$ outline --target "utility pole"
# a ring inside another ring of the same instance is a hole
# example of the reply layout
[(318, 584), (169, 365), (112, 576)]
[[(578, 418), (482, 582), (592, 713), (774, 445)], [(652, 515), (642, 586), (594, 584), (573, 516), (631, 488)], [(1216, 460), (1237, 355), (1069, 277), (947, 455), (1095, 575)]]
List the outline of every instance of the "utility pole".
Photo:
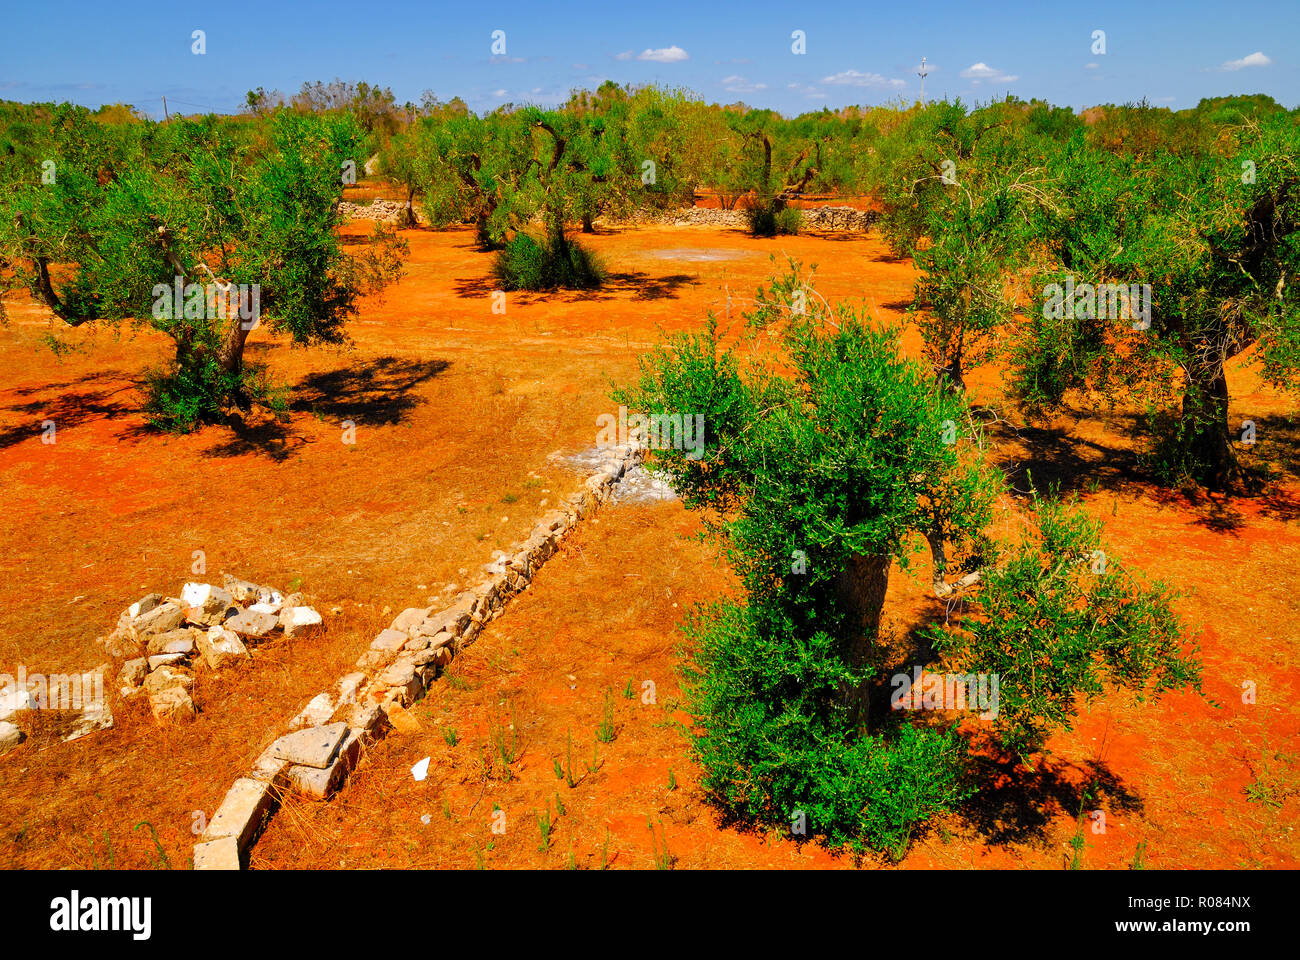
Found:
[(165, 95), (162, 96), (162, 101), (164, 108), (164, 119), (166, 123), (168, 119), (167, 105), (166, 104)]
[(924, 83), (925, 78), (928, 74), (926, 67), (926, 57), (923, 56), (919, 70), (917, 75), (921, 78), (921, 92), (920, 97), (921, 101), (921, 105), (923, 108), (925, 104)]

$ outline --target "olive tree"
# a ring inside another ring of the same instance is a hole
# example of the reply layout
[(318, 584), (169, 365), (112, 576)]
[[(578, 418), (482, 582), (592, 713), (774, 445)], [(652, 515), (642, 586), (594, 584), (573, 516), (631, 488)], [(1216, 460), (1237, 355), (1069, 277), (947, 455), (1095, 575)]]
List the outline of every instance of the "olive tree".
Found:
[(1061, 150), (1058, 212), (1048, 215), (1038, 231), (1055, 259), (1057, 272), (1096, 285), (1113, 279), (1141, 294), (1142, 310), (1080, 309), (1033, 312), (1017, 365), (1019, 391), (1034, 400), (1056, 403), (1066, 390), (1082, 388), (1166, 399), (1171, 372), (1176, 378), (1177, 413), (1171, 429), (1158, 448), (1158, 465), (1172, 477), (1189, 477), (1217, 490), (1233, 486), (1240, 476), (1229, 413), (1228, 361), (1251, 349), (1267, 380), (1282, 389), (1294, 389), (1300, 369), (1300, 291), (1294, 281), (1300, 262), (1300, 123), (1283, 113), (1226, 128), (1215, 149), (1112, 155), (1076, 142)]
[(964, 671), (997, 671), (1014, 692), (992, 728), (1001, 743), (1027, 757), (1041, 747), (1044, 730), (1069, 724), (1076, 692), (1095, 696), (1103, 679), (1150, 693), (1200, 682), (1164, 588), (1128, 573), (1116, 559), (1099, 573), (1090, 566), (1100, 532), (1072, 507), (1030, 512), (1022, 541), (1002, 544), (990, 533), (1005, 482), (974, 441), (963, 399), (899, 352), (899, 330), (879, 326), (846, 305), (828, 306), (796, 270), (759, 290), (750, 327), (779, 333), (779, 355), (759, 361), (744, 340), (725, 336), (712, 317), (700, 332), (682, 334), (644, 358), (640, 382), (615, 396), (651, 423), (699, 415), (703, 425), (703, 446), (660, 444), (650, 452), (652, 466), (667, 476), (689, 509), (702, 511), (740, 581), (744, 595), (697, 611), (687, 626), (693, 655), (685, 670), (695, 751), (705, 770), (704, 786), (729, 811), (753, 821), (789, 824), (800, 816), (833, 843), (866, 843), (899, 856), (920, 824), (968, 794), (964, 742), (953, 724), (910, 724), (873, 705), (871, 691), (886, 663), (882, 622), (891, 569), (912, 570), (917, 553), (928, 553), (934, 595), (964, 604), (947, 647)]
[(348, 115), (278, 114), (264, 126), (210, 117), (151, 126), (141, 135), (114, 133), (73, 111), (55, 129), (53, 182), (42, 182), (38, 170), (0, 197), (0, 253), (14, 277), (66, 325), (143, 323), (169, 336), (176, 347), (172, 366), (152, 378), (149, 404), (155, 424), (180, 429), (217, 419), (229, 408), (245, 409), (266, 395), (260, 371), (244, 363), (244, 347), (253, 328), (289, 336), (296, 345), (343, 341), (345, 323), (362, 297), (398, 276), (402, 246), (380, 230), (355, 255), (345, 253), (336, 231), (344, 162), (355, 160), (362, 133)]

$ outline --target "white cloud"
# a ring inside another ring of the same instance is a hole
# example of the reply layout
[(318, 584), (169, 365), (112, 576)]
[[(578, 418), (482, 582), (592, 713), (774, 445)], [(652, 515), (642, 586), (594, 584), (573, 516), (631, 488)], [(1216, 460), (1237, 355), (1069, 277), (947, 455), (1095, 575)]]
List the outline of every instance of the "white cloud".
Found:
[(622, 61), (625, 61), (633, 59), (635, 55), (634, 51), (628, 50), (615, 55), (614, 59)]
[(1019, 79), (1017, 75), (1011, 75), (992, 67), (982, 62), (978, 62), (960, 72), (962, 78), (973, 80), (977, 83), (985, 80), (998, 83), (1015, 81)]
[(494, 91), (492, 95), (495, 97), (504, 97), (508, 94), (506, 89), (499, 89)]
[(680, 62), (689, 59), (687, 52), (678, 46), (674, 45), (666, 48), (646, 49), (635, 58), (642, 61), (650, 61), (662, 63)]
[(1227, 61), (1222, 65), (1221, 69), (1227, 71), (1234, 71), (1249, 67), (1259, 67), (1271, 65), (1272, 61), (1269, 57), (1258, 51), (1240, 59)]
[(1094, 70), (1099, 69), (1099, 64), (1093, 62), (1085, 64), (1084, 68), (1088, 70)]
[(492, 63), (522, 63), (527, 62), (526, 58), (501, 55), (495, 55), (490, 58)]
[(889, 88), (897, 88), (905, 86), (905, 80), (887, 78), (882, 75), (874, 73), (865, 73), (850, 69), (823, 78), (822, 82), (830, 84), (850, 85), (862, 87)]
[(825, 95), (822, 91), (811, 85), (807, 85), (795, 82), (791, 82), (787, 86), (788, 89), (802, 93), (806, 99), (824, 99)]
[(741, 76), (737, 75), (734, 75), (723, 78), (721, 82), (726, 90), (730, 92), (741, 93), (753, 93), (766, 89), (766, 84), (759, 82), (752, 82)]

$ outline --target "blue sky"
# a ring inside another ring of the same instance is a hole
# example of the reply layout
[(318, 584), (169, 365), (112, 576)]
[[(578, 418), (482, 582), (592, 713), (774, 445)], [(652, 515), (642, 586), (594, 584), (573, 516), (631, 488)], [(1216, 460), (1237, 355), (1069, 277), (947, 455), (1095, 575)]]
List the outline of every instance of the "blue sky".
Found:
[[(769, 106), (785, 113), (918, 97), (917, 65), (927, 57), (926, 99), (947, 95), (982, 101), (1009, 93), (1071, 106), (1147, 99), (1176, 109), (1189, 107), (1205, 96), (1263, 92), (1289, 107), (1300, 105), (1300, 1), (1223, 4), (1222, 0), (1150, 4), (1095, 2), (1072, 4), (946, 2), (690, 3), (662, 0), (580, 3), (311, 2), (119, 2), (7, 2), (0, 39), (0, 99), (130, 103), (159, 116), (163, 94), (174, 111), (235, 111), (253, 86), (293, 93), (309, 80), (364, 80), (392, 88), (399, 101), (417, 101), (425, 88), (446, 99), (459, 95), (479, 112), (507, 101), (554, 104), (576, 87), (594, 87), (604, 80), (686, 86), (709, 101)], [(206, 54), (192, 54), (192, 31), (205, 30)], [(492, 56), (494, 30), (505, 31), (505, 55)], [(806, 54), (792, 53), (794, 30), (805, 32)], [(1092, 53), (1094, 30), (1105, 31), (1105, 53)]]

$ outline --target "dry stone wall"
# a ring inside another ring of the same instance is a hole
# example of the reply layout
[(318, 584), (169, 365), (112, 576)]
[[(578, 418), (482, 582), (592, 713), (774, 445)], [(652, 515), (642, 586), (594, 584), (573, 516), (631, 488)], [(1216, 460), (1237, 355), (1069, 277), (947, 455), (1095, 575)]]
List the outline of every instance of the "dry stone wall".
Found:
[[(349, 201), (341, 201), (338, 208), (341, 218), (345, 220), (371, 220), (402, 227), (406, 222), (406, 205), (402, 202), (383, 199), (376, 199), (368, 203), (362, 204)], [(413, 209), (417, 222), (422, 225), (428, 225), (417, 204)]]
[[(656, 223), (678, 226), (703, 226), (717, 228), (748, 227), (744, 211), (713, 208), (687, 207), (668, 211), (641, 210), (619, 221), (629, 223)], [(811, 229), (833, 231), (866, 232), (875, 221), (877, 214), (845, 206), (825, 206), (800, 210), (803, 226)], [(405, 224), (405, 204), (397, 201), (378, 199), (366, 204), (358, 204), (346, 201), (340, 202), (339, 211), (344, 219), (373, 220), (393, 225)], [(417, 220), (421, 225), (428, 225), (416, 204), (415, 209)]]
[[(744, 210), (726, 210), (717, 208), (689, 207), (666, 211), (642, 211), (629, 218), (629, 222), (653, 222), (676, 226), (705, 226), (715, 228), (748, 228), (748, 222)], [(877, 216), (874, 212), (858, 210), (847, 206), (824, 206), (801, 209), (802, 227), (819, 230), (866, 232), (875, 221)]]
[(403, 721), (405, 709), (421, 697), (450, 661), (473, 642), (486, 625), (499, 615), (510, 598), (526, 589), (541, 566), (558, 551), (561, 540), (585, 515), (607, 500), (618, 481), (641, 461), (643, 447), (631, 443), (603, 450), (598, 468), (585, 480), (584, 489), (564, 500), (561, 507), (543, 516), (526, 539), (482, 568), (486, 577), (473, 588), (460, 594), (448, 609), (410, 608), (403, 611), (373, 641), (351, 672), (311, 699), (290, 723), (288, 731), (270, 745), (230, 789), (194, 849), (194, 869), (239, 869), (247, 851), (286, 793), (324, 800), (336, 790), (359, 760), (365, 747)]

